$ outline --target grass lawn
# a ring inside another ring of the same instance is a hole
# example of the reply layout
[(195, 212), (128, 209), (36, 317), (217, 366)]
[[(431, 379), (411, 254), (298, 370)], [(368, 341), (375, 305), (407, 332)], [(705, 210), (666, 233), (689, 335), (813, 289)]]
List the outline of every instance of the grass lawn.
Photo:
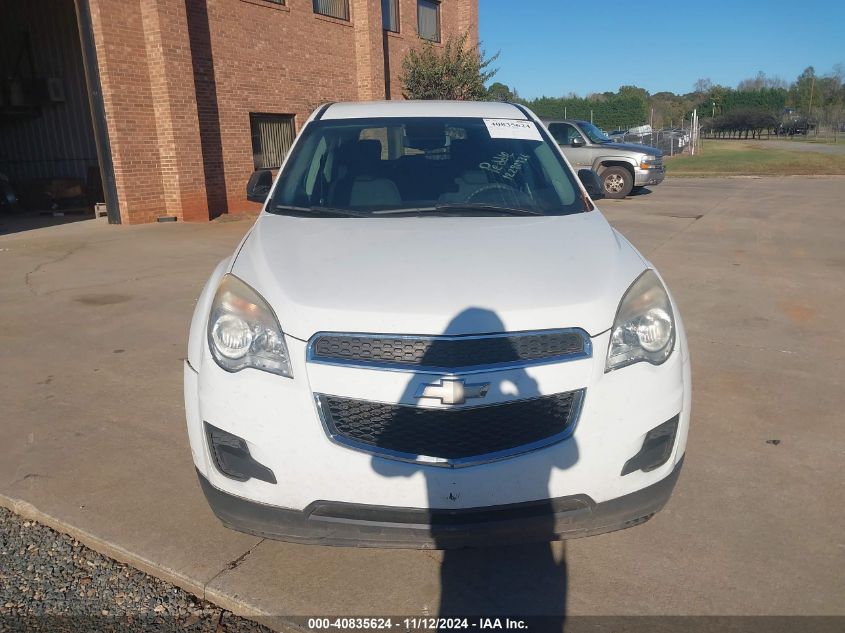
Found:
[(834, 144), (841, 144), (845, 143), (845, 133), (841, 133), (835, 138), (832, 136), (820, 136), (816, 137), (812, 135), (806, 138), (798, 137), (801, 141), (809, 143)]
[(765, 141), (717, 140), (704, 140), (700, 153), (695, 156), (685, 155), (668, 159), (666, 163), (667, 176), (743, 175), (845, 175), (845, 155), (826, 154), (782, 149), (766, 148)]

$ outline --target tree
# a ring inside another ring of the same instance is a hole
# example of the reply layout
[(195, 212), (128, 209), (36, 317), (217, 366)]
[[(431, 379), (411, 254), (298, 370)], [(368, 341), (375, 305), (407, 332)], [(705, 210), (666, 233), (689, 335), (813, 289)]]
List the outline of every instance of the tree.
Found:
[(401, 77), (403, 88), (403, 96), (407, 99), (488, 100), (488, 92), (484, 84), (497, 73), (497, 69), (487, 69), (498, 57), (499, 53), (487, 59), (478, 45), (469, 43), (469, 35), (466, 33), (456, 37), (450, 37), (440, 52), (431, 42), (426, 42), (419, 48), (410, 50), (403, 61), (403, 73)]
[(750, 108), (752, 109), (735, 110), (723, 115), (707, 120), (702, 126), (703, 132), (708, 135), (735, 138), (748, 138), (749, 134), (754, 138), (761, 138), (763, 130), (769, 134), (778, 128), (781, 120), (773, 113), (761, 108)]
[(649, 100), (649, 106), (653, 111), (653, 120), (652, 125), (657, 129), (664, 127), (675, 126), (680, 126), (681, 119), (692, 111), (697, 102), (693, 94), (692, 98), (685, 96), (680, 96), (668, 91), (652, 94)]
[(794, 84), (790, 87), (790, 95), (793, 107), (800, 110), (803, 110), (809, 114), (818, 95), (815, 92), (816, 74), (813, 66), (809, 66), (801, 73)]
[(700, 106), (703, 112), (707, 111), (709, 105), (711, 113), (719, 113), (723, 111), (725, 102), (732, 89), (717, 84), (715, 85), (711, 84), (708, 92), (705, 96), (704, 100)]
[(487, 90), (487, 99), (493, 101), (500, 101), (511, 102), (515, 101), (518, 97), (516, 90), (511, 91), (511, 90), (507, 85), (500, 82), (494, 82)]
[(644, 99), (648, 99), (649, 95), (648, 91), (642, 88), (636, 86), (630, 85), (622, 85), (618, 90), (618, 95)]
[(700, 78), (695, 82), (694, 87), (694, 92), (699, 94), (704, 95), (708, 94), (711, 90), (713, 86), (712, 81), (708, 78)]
[(551, 118), (570, 118), (590, 120), (591, 116), (596, 124), (606, 129), (627, 128), (642, 124), (648, 120), (648, 94), (645, 90), (632, 86), (622, 86), (617, 94), (609, 92), (584, 98), (572, 94), (558, 98), (542, 97), (525, 103), (540, 117)]
[(785, 81), (778, 77), (767, 77), (764, 71), (758, 71), (757, 77), (740, 81), (736, 89), (741, 92), (748, 91), (752, 91), (766, 89), (786, 89), (787, 86)]

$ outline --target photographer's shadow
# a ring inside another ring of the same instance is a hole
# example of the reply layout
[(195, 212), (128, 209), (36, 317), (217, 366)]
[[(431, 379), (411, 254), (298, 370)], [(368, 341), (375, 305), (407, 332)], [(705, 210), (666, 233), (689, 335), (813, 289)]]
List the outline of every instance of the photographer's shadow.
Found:
[[(509, 458), (499, 462), (466, 467), (470, 470), (417, 463), (412, 467), (406, 463), (374, 456), (372, 462), (373, 469), (384, 476), (409, 476), (420, 471), (425, 477), (432, 522), (431, 537), (435, 549), (444, 549), (440, 575), (439, 616), (544, 616), (544, 630), (561, 630), (565, 613), (568, 579), (564, 543), (550, 543), (555, 537), (555, 519), (549, 491), (549, 479), (552, 472), (569, 468), (578, 460), (578, 451), (574, 436), (562, 442), (534, 451), (529, 456)], [(443, 520), (436, 511), (461, 509), (463, 497), (493, 499), (488, 503), (474, 503), (478, 506), (502, 504), (495, 492), (500, 487), (517, 488), (518, 496), (512, 503), (533, 502), (524, 512), (531, 516), (529, 529), (509, 540), (519, 544), (491, 545), (492, 540), (481, 538), (478, 547), (454, 549), (454, 531), (438, 529)], [(536, 381), (523, 369), (504, 371), (493, 381), (487, 373), (482, 380), (490, 384), (482, 401), (535, 399), (542, 395)], [(443, 335), (455, 335), (504, 332), (504, 324), (493, 311), (470, 307), (451, 321)], [(418, 402), (422, 388), (427, 384), (437, 384), (441, 376), (427, 373), (415, 375), (406, 387), (401, 403), (413, 405)], [(406, 433), (412, 410), (403, 406), (403, 411), (383, 429), (382, 437), (389, 440), (392, 433)], [(436, 366), (447, 355), (444, 342), (434, 341), (423, 357), (421, 366)], [(508, 338), (500, 337), (495, 344), (507, 347), (498, 351), (518, 357)], [(480, 381), (477, 374), (464, 375), (467, 389)], [(469, 398), (465, 406), (479, 406)], [(516, 418), (506, 422), (519, 425), (520, 419)]]

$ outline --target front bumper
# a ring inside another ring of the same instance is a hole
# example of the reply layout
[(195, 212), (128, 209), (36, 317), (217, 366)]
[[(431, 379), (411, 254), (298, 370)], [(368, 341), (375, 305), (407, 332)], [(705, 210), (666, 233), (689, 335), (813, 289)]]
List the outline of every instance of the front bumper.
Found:
[[(288, 339), (295, 380), (251, 369), (231, 374), (217, 367), (213, 360), (202, 359), (200, 368), (185, 364), (185, 402), (191, 448), (196, 468), (216, 489), (265, 505), (303, 511), (317, 500), (397, 507), (456, 509), (486, 507), (583, 494), (598, 503), (624, 496), (663, 480), (684, 453), (689, 422), (689, 363), (680, 326), (677, 351), (660, 367), (641, 363), (605, 374), (603, 359), (590, 358), (518, 370), (473, 374), (473, 381), (492, 383), (488, 401), (508, 401), (512, 392), (544, 394), (587, 388), (575, 431), (568, 439), (523, 455), (463, 468), (443, 468), (392, 460), (334, 443), (322, 425), (313, 393), (326, 393), (378, 402), (403, 402), (404, 394), (416, 392), (418, 382), (430, 382), (431, 376), (320, 365), (306, 362), (304, 343)], [(240, 482), (224, 475), (214, 464), (204, 430), (207, 424), (242, 438), (253, 460), (274, 472), (276, 484), (254, 478)], [(624, 465), (640, 450), (648, 431), (681, 412), (672, 458), (658, 469), (621, 475)], [(610, 338), (609, 331), (593, 339), (593, 349), (606, 349)]]
[(647, 487), (621, 497), (598, 503), (583, 494), (529, 502), (454, 510), (433, 510), (323, 501), (315, 501), (301, 511), (261, 504), (216, 489), (198, 470), (198, 477), (207, 500), (213, 511), (226, 527), (263, 537), (305, 544), (390, 548), (443, 549), (555, 540), (595, 535), (629, 527), (645, 522), (665, 505), (678, 479), (683, 462), (682, 456), (666, 477)]
[[(676, 350), (662, 366), (639, 363), (605, 374), (603, 355), (515, 370), (494, 370), (471, 374), (473, 381), (491, 383), (488, 401), (510, 401), (515, 395), (548, 394), (587, 389), (579, 419), (570, 438), (525, 454), (462, 468), (444, 468), (418, 463), (408, 463), (350, 448), (333, 441), (322, 424), (314, 393), (326, 393), (378, 402), (414, 404), (419, 384), (431, 382), (432, 375), (335, 366), (308, 362), (305, 342), (287, 337), (294, 380), (251, 369), (232, 374), (220, 369), (203, 349), (184, 368), (186, 417), (193, 459), (209, 501), (223, 523), (238, 530), (298, 542), (396, 547), (459, 547), (465, 544), (554, 539), (595, 534), (634, 525), (660, 509), (670, 494), (685, 448), (690, 416), (690, 367), (682, 325), (679, 319)], [(210, 452), (206, 429), (212, 427), (241, 438), (250, 457), (273, 473), (274, 477), (236, 480), (222, 473)], [(622, 473), (624, 467), (640, 451), (650, 430), (677, 415), (679, 421), (671, 455), (659, 468)], [(610, 331), (592, 337), (592, 350), (607, 350)]]
[(635, 177), (634, 186), (640, 187), (641, 186), (658, 185), (665, 179), (665, 167), (658, 167), (660, 168), (644, 170), (639, 168), (635, 169)]

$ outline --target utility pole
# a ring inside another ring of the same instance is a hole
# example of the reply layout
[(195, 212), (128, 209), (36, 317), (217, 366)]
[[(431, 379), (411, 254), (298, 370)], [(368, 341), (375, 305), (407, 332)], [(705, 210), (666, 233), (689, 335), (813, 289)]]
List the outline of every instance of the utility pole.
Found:
[(808, 117), (809, 119), (812, 115), (812, 107), (814, 88), (815, 79), (815, 75), (813, 75), (811, 83), (811, 89), (809, 101), (808, 112)]
[(593, 111), (591, 108), (590, 113), (590, 122), (592, 125), (593, 121)]
[(693, 111), (691, 118), (690, 139), (691, 140), (690, 147), (690, 155), (695, 155), (698, 144), (698, 120), (697, 109)]

